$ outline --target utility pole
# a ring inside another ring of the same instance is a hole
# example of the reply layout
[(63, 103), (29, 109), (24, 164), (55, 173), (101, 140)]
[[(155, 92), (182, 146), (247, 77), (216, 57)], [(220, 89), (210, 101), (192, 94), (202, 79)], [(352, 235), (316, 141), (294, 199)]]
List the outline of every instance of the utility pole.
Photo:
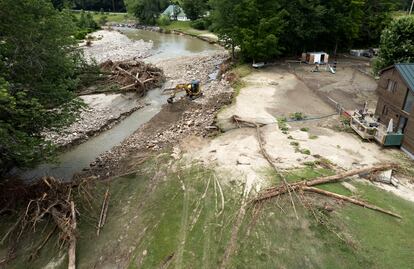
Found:
[(409, 15), (413, 14), (412, 13), (413, 8), (414, 4), (414, 0), (413, 0), (410, 8)]

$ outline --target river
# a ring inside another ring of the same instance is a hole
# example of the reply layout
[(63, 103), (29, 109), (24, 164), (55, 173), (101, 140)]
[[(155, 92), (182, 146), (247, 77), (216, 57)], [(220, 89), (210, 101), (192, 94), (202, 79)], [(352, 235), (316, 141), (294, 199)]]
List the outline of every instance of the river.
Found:
[[(140, 126), (148, 121), (158, 113), (168, 97), (161, 94), (161, 89), (155, 89), (148, 92), (144, 100), (148, 105), (141, 109), (133, 113), (111, 129), (105, 131), (81, 144), (73, 147), (60, 154), (56, 164), (52, 163), (41, 164), (34, 169), (21, 173), (19, 173), (22, 178), (29, 181), (43, 176), (51, 176), (65, 180), (71, 180), (74, 174), (86, 168), (101, 154), (120, 144), (124, 140), (137, 130)], [(150, 57), (143, 60), (147, 62), (155, 62), (166, 59), (176, 58), (182, 56), (186, 56), (197, 55), (219, 49), (215, 46), (196, 38), (171, 34), (165, 34), (141, 30), (125, 28), (118, 28), (131, 39), (142, 39), (148, 42), (152, 41), (154, 45)]]

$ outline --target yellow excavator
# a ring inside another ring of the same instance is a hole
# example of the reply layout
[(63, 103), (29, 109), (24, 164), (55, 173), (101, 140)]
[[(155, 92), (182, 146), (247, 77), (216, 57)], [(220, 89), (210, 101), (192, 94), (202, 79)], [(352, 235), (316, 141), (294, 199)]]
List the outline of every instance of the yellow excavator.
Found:
[(164, 90), (167, 91), (171, 91), (171, 94), (167, 101), (170, 105), (171, 104), (173, 103), (177, 93), (184, 92), (186, 92), (186, 96), (191, 100), (193, 100), (201, 96), (202, 96), (201, 86), (200, 85), (200, 81), (198, 80), (194, 80), (190, 82), (192, 83), (176, 84), (175, 88)]

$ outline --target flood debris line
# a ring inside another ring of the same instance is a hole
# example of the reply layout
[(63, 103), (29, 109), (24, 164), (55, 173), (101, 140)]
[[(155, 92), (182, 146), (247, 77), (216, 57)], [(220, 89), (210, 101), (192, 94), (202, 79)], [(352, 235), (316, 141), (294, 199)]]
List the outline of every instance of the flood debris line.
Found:
[(121, 91), (133, 91), (139, 94), (141, 97), (145, 95), (148, 90), (157, 87), (161, 86), (165, 79), (163, 72), (160, 68), (143, 62), (134, 60), (128, 61), (115, 62), (108, 60), (99, 65), (104, 72), (109, 72), (108, 82), (114, 82), (119, 85)]
[(16, 222), (11, 227), (1, 240), (1, 244), (8, 242), (11, 250), (15, 249), (18, 245), (19, 241), (23, 238), (25, 233), (30, 232), (36, 232), (41, 227), (49, 227), (44, 224), (52, 222), (50, 230), (35, 248), (29, 257), (30, 260), (36, 259), (42, 249), (57, 230), (60, 233), (58, 239), (61, 246), (67, 245), (68, 251), (68, 268), (72, 269), (76, 268), (77, 220), (78, 212), (76, 208), (74, 194), (80, 193), (81, 188), (85, 189), (88, 184), (85, 180), (79, 183), (64, 183), (52, 177), (45, 177), (40, 180), (30, 185), (12, 183), (2, 188), (2, 199), (15, 200), (14, 204), (16, 208), (23, 208), (16, 214), (20, 215)]

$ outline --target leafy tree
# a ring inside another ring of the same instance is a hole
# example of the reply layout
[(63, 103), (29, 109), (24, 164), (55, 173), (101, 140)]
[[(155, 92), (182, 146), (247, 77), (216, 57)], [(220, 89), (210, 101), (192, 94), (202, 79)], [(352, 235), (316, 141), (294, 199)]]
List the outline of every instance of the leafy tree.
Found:
[(362, 8), (363, 15), (360, 27), (360, 33), (358, 38), (355, 44), (361, 47), (368, 46), (377, 46), (380, 40), (381, 33), (384, 29), (391, 21), (391, 11), (396, 10), (397, 8), (397, 3), (393, 0), (366, 0)]
[(391, 22), (388, 28), (383, 31), (381, 36), (380, 49), (379, 56), (375, 65), (375, 69), (377, 72), (382, 69), (386, 67), (390, 66), (396, 63), (410, 63), (414, 62), (414, 16), (404, 16), (398, 18)]
[(283, 49), (280, 43), (280, 37), (285, 25), (285, 17), (286, 13), (281, 7), (277, 1), (267, 0), (263, 1), (249, 0), (236, 1), (232, 0), (224, 0), (220, 3), (218, 0), (211, 3), (214, 9), (213, 14), (213, 20), (219, 36), (224, 37), (232, 48), (239, 46), (244, 57), (250, 60), (263, 60), (270, 59), (279, 55)]
[(329, 26), (325, 25), (324, 17), (326, 16), (328, 11), (327, 7), (318, 0), (304, 0), (300, 1), (282, 0), (281, 3), (286, 14), (286, 18), (287, 18), (285, 30), (281, 37), (281, 41), (286, 49), (287, 52), (295, 54), (295, 53), (310, 50), (317, 50), (318, 43), (326, 36), (329, 30)]
[(203, 16), (205, 13), (207, 9), (207, 1), (205, 0), (182, 0), (182, 7), (187, 17), (191, 20), (195, 20)]
[[(125, 5), (123, 0), (69, 0), (67, 1), (72, 1), (75, 9), (82, 10), (89, 10), (100, 11), (101, 9), (104, 11), (109, 11), (118, 12), (125, 11)], [(51, 0), (54, 1), (65, 1), (63, 0)]]
[(85, 64), (77, 49), (76, 39), (72, 38), (75, 28), (69, 15), (53, 8), (52, 3), (46, 0), (1, 0), (0, 5), (0, 165), (0, 175), (14, 165), (25, 166), (31, 165), (49, 156), (51, 148), (49, 143), (42, 140), (40, 133), (46, 128), (57, 128), (69, 123), (76, 115), (72, 112), (81, 105), (74, 98), (73, 91), (76, 87), (81, 67)]
[(211, 16), (213, 21), (213, 25), (212, 27), (224, 43), (226, 47), (231, 49), (232, 53), (232, 58), (235, 59), (235, 48), (238, 44), (237, 42), (239, 34), (238, 27), (238, 15), (234, 11), (240, 4), (240, 0), (211, 0), (211, 4), (213, 7), (213, 11)]
[(128, 12), (133, 14), (139, 19), (140, 23), (152, 25), (156, 24), (157, 19), (160, 15), (167, 7), (169, 3), (168, 0), (126, 0), (126, 4)]
[(90, 32), (99, 28), (99, 25), (95, 21), (93, 18), (92, 14), (89, 12), (81, 11), (81, 13), (79, 21), (77, 21), (77, 26), (81, 29), (88, 29)]

